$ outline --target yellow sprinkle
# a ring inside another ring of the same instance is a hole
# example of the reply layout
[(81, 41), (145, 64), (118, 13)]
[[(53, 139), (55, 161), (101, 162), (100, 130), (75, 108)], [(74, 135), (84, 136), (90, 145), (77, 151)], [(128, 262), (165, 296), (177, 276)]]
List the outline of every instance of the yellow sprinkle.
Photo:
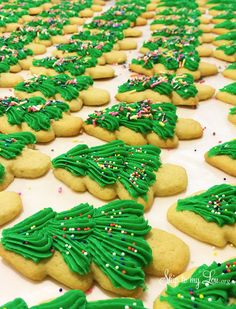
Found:
[(181, 298), (182, 295), (180, 293), (176, 295), (178, 296), (176, 297)]
[(200, 293), (199, 298), (203, 299), (205, 297), (203, 296), (205, 295), (201, 294)]
[(78, 140), (74, 140), (71, 142), (76, 143), (78, 142)]

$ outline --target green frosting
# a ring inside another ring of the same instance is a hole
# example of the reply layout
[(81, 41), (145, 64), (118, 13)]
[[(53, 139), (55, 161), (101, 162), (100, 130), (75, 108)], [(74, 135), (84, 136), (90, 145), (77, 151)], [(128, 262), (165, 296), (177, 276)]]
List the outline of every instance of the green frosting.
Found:
[(90, 266), (93, 261), (99, 268), (111, 281), (114, 286), (118, 288), (122, 287), (128, 290), (132, 290), (138, 287), (145, 287), (145, 274), (142, 268), (149, 264), (152, 259), (152, 252), (144, 237), (149, 232), (151, 228), (143, 216), (143, 206), (133, 201), (124, 201), (116, 200), (96, 209), (87, 203), (81, 204), (69, 210), (58, 213), (54, 212), (51, 208), (46, 208), (38, 212), (12, 227), (13, 228), (3, 229), (1, 242), (5, 249), (16, 253), (36, 263), (52, 257), (55, 251), (59, 251), (65, 262), (71, 271), (79, 274), (83, 276), (90, 272)]
[(236, 40), (235, 42), (229, 45), (224, 45), (217, 47), (217, 50), (221, 50), (227, 55), (235, 55), (236, 53)]
[(192, 26), (197, 27), (200, 23), (200, 21), (199, 20), (187, 15), (183, 15), (185, 16), (176, 16), (174, 19), (173, 16), (164, 16), (154, 20), (155, 21), (152, 21), (151, 25), (162, 24), (170, 26), (173, 25), (180, 27), (187, 26)]
[(96, 58), (85, 57), (83, 58), (79, 58), (75, 56), (70, 57), (59, 58), (53, 57), (47, 57), (39, 59), (34, 59), (33, 62), (33, 66), (49, 68), (54, 70), (58, 73), (68, 73), (73, 76), (78, 76), (84, 73), (85, 73), (86, 68), (95, 67), (97, 63), (97, 62)]
[(145, 308), (141, 300), (134, 299), (128, 298), (117, 298), (106, 300), (100, 300), (91, 302), (87, 302), (85, 294), (81, 291), (77, 290), (70, 290), (63, 295), (49, 302), (38, 305), (32, 307), (28, 307), (26, 303), (25, 303), (23, 299), (18, 298), (0, 307), (0, 309), (54, 309), (58, 308), (69, 309), (109, 309), (111, 308), (118, 309), (132, 308), (137, 309), (145, 309)]
[(104, 52), (109, 52), (111, 51), (113, 47), (113, 43), (107, 42), (106, 41), (102, 42), (97, 41), (93, 40), (86, 42), (81, 41), (79, 40), (71, 39), (69, 43), (63, 44), (58, 45), (57, 48), (59, 50), (70, 53), (72, 52), (76, 52), (79, 56), (83, 57), (88, 56), (96, 58), (101, 57)]
[(53, 168), (61, 168), (66, 170), (75, 176), (80, 177), (88, 176), (102, 187), (115, 184), (119, 181), (133, 198), (141, 197), (147, 200), (147, 194), (150, 187), (156, 180), (155, 171), (157, 171), (161, 165), (160, 158), (160, 149), (152, 145), (136, 146), (126, 146), (121, 140), (116, 140), (101, 146), (89, 147), (84, 144), (78, 145), (65, 153), (52, 160)]
[(180, 27), (175, 27), (171, 28), (167, 27), (163, 27), (163, 28), (159, 30), (155, 30), (152, 34), (153, 37), (169, 37), (172, 39), (173, 36), (177, 36), (183, 39), (185, 38), (195, 36), (193, 37), (197, 38), (202, 35), (202, 31), (197, 28), (192, 26), (187, 28), (184, 26)]
[(121, 93), (129, 91), (135, 91), (140, 92), (145, 90), (150, 89), (163, 95), (171, 96), (171, 93), (174, 91), (178, 93), (182, 98), (187, 99), (191, 97), (195, 97), (197, 93), (197, 89), (194, 84), (194, 78), (189, 74), (184, 74), (180, 75), (170, 74), (164, 73), (166, 74), (156, 74), (151, 77), (141, 76), (137, 76), (130, 78), (127, 82), (118, 87), (118, 92)]
[(156, 104), (152, 104), (147, 100), (130, 104), (122, 103), (114, 105), (102, 111), (95, 111), (92, 115), (91, 113), (86, 121), (87, 124), (93, 124), (94, 126), (98, 126), (110, 131), (120, 130), (119, 129), (120, 126), (124, 126), (134, 131), (145, 135), (151, 132), (155, 132), (160, 138), (165, 140), (174, 136), (177, 118), (176, 112), (176, 108), (173, 104), (167, 103)]
[(5, 175), (5, 168), (0, 162), (0, 184), (4, 181)]
[[(31, 50), (29, 49), (16, 49), (16, 46), (6, 46), (4, 45), (0, 47), (0, 73), (8, 72), (9, 71), (11, 66), (16, 65), (19, 61), (20, 60), (27, 58), (27, 56), (31, 56), (33, 54)], [(21, 48), (19, 45), (18, 48)]]
[(36, 141), (35, 137), (32, 133), (28, 132), (18, 132), (20, 133), (6, 134), (0, 134), (0, 157), (2, 157), (5, 159), (13, 159), (22, 153), (23, 149), (28, 145), (36, 143)]
[(225, 11), (235, 11), (236, 9), (236, 3), (234, 2), (230, 2), (232, 3), (222, 3), (218, 5), (211, 7), (210, 10)]
[(15, 90), (22, 91), (29, 93), (34, 93), (32, 92), (40, 91), (45, 97), (49, 98), (54, 97), (56, 94), (60, 94), (65, 101), (70, 101), (74, 99), (78, 98), (80, 91), (88, 89), (88, 87), (92, 85), (93, 81), (91, 77), (87, 76), (79, 76), (73, 79), (69, 75), (63, 74), (59, 74), (51, 77), (43, 75), (37, 76), (39, 77), (34, 77), (25, 81), (21, 82), (15, 86)]
[(124, 37), (124, 36), (121, 30), (120, 32), (117, 31), (109, 31), (111, 30), (106, 31), (102, 31), (98, 33), (95, 34), (89, 31), (89, 30), (85, 30), (83, 31), (78, 33), (71, 36), (72, 41), (73, 40), (82, 41), (87, 41), (104, 42), (109, 42), (113, 44), (118, 40), (122, 40)]
[(215, 38), (216, 41), (221, 40), (231, 40), (235, 41), (236, 39), (236, 31), (233, 31), (220, 35)]
[(14, 97), (7, 97), (0, 100), (0, 116), (6, 115), (8, 120), (9, 124), (14, 125), (20, 125), (24, 122), (28, 124), (29, 127), (36, 131), (45, 130), (49, 130), (51, 126), (51, 120), (58, 120), (62, 118), (64, 112), (68, 112), (69, 107), (66, 103), (59, 101), (48, 100), (48, 101), (41, 97), (35, 97), (28, 99), (20, 100)]
[(236, 107), (232, 107), (234, 108), (231, 108), (229, 114), (234, 115), (236, 115)]
[(145, 55), (140, 57), (137, 59), (133, 59), (131, 63), (140, 65), (146, 69), (151, 69), (153, 68), (155, 64), (162, 64), (169, 70), (176, 70), (179, 68), (183, 67), (191, 71), (195, 71), (197, 70), (199, 66), (200, 58), (197, 52), (192, 48), (189, 47), (186, 49), (190, 49), (190, 51), (185, 51), (183, 47), (181, 50), (171, 50), (173, 49), (165, 50), (157, 50), (150, 52), (146, 53)]
[(208, 157), (218, 156), (221, 155), (229, 156), (230, 157), (234, 160), (236, 160), (236, 139), (235, 139), (228, 142), (221, 144), (218, 145), (212, 148), (208, 151)]
[(236, 82), (229, 84), (220, 89), (221, 92), (226, 92), (233, 95), (236, 95)]
[(18, 298), (14, 299), (14, 300), (7, 303), (2, 306), (0, 306), (0, 309), (29, 309), (29, 308), (24, 300), (20, 298)]
[(100, 29), (106, 31), (106, 30), (113, 31), (119, 31), (119, 32), (130, 27), (130, 22), (125, 21), (119, 22), (114, 21), (116, 20), (107, 20), (100, 18), (96, 17), (98, 18), (93, 20), (89, 24), (85, 24), (84, 27), (90, 29)]
[(236, 70), (236, 62), (233, 63), (229, 65), (228, 66), (226, 69), (227, 70)]
[(151, 51), (155, 51), (159, 48), (164, 49), (185, 51), (189, 51), (189, 50), (193, 51), (193, 47), (195, 47), (199, 45), (198, 37), (194, 36), (186, 35), (181, 36), (179, 35), (172, 35), (171, 37), (167, 37), (163, 36), (164, 37), (157, 36), (150, 38), (148, 41), (144, 42), (143, 47), (147, 48)]
[(171, 7), (182, 8), (195, 9), (199, 6), (198, 5), (195, 1), (190, 2), (189, 0), (179, 0), (177, 3), (176, 0), (166, 0), (164, 1), (162, 0), (160, 4), (157, 5), (157, 7)]
[(227, 21), (224, 21), (215, 25), (214, 27), (215, 29), (222, 28), (229, 30), (234, 30), (236, 27), (236, 22), (234, 22), (230, 20), (225, 20)]
[(176, 211), (190, 211), (195, 213), (201, 216), (205, 220), (209, 222), (213, 222), (221, 227), (225, 225), (231, 225), (236, 223), (236, 186), (225, 184), (220, 184), (212, 187), (203, 193), (196, 195), (183, 199), (178, 200)]
[(236, 295), (235, 281), (236, 279), (236, 257), (223, 263), (218, 263), (214, 262), (208, 266), (204, 264), (196, 269), (190, 278), (186, 279), (175, 287), (168, 285), (166, 291), (165, 290), (166, 295), (160, 297), (160, 300), (169, 303), (174, 309), (190, 309), (194, 308), (205, 309), (211, 308), (218, 309), (223, 309), (226, 307), (231, 309), (235, 309), (235, 304), (230, 304), (230, 297), (235, 299)]
[(215, 18), (215, 20), (222, 19), (231, 20), (229, 19), (234, 19), (236, 18), (236, 14), (232, 11), (227, 11), (224, 13), (216, 15), (218, 16), (213, 17), (213, 21)]

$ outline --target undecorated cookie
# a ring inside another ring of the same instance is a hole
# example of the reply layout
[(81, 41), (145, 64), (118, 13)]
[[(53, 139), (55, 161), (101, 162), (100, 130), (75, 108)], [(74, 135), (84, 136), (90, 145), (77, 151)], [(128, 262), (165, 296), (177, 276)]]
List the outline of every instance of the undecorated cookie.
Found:
[(188, 309), (197, 308), (231, 308), (235, 308), (236, 300), (235, 280), (236, 278), (236, 257), (222, 263), (218, 262), (214, 262), (208, 266), (209, 265), (204, 264), (197, 268), (186, 272), (179, 276), (171, 283), (167, 287), (156, 300), (154, 303), (153, 309), (180, 309), (184, 308)]
[(54, 99), (64, 101), (70, 106), (70, 111), (77, 111), (81, 109), (83, 105), (94, 106), (104, 105), (110, 102), (110, 96), (108, 91), (101, 89), (92, 87), (93, 81), (91, 77), (87, 76), (80, 76), (73, 78), (68, 75), (64, 74), (59, 74), (54, 76), (49, 76), (41, 75), (27, 80), (16, 85), (15, 90), (15, 95), (20, 99), (29, 98), (37, 96), (41, 96), (47, 99)]
[(0, 134), (0, 180), (1, 178), (0, 187), (0, 191), (6, 188), (14, 179), (14, 177), (21, 178), (25, 178), (34, 179), (42, 176), (47, 173), (50, 168), (50, 158), (46, 155), (37, 150), (31, 149), (36, 142), (36, 138), (32, 133), (28, 132), (17, 132), (19, 133), (7, 134)]
[(112, 200), (118, 196), (121, 199), (129, 199), (134, 200), (144, 205), (146, 210), (151, 207), (155, 196), (168, 196), (177, 194), (185, 190), (187, 186), (187, 177), (185, 169), (179, 166), (170, 164), (161, 164), (160, 157), (160, 149), (154, 145), (131, 146), (126, 146), (123, 141), (117, 140), (101, 146), (89, 147), (84, 144), (77, 145), (66, 153), (59, 156), (52, 160), (55, 177), (62, 181), (74, 191), (81, 192), (88, 191), (95, 196), (104, 200)]
[(236, 105), (236, 82), (229, 84), (220, 89), (219, 90), (216, 94), (216, 98), (219, 100), (229, 104)]
[(191, 119), (178, 118), (176, 114), (176, 108), (173, 104), (167, 103), (160, 103), (156, 104), (147, 100), (129, 104), (123, 103), (117, 104), (103, 110), (90, 114), (88, 118), (83, 124), (83, 128), (87, 134), (92, 135), (108, 142), (118, 139), (123, 141), (128, 145), (138, 145), (151, 144), (163, 148), (174, 148), (178, 146), (179, 139), (184, 140), (199, 138), (203, 135), (203, 130), (199, 122)]
[(222, 170), (228, 174), (236, 177), (236, 139), (232, 140), (218, 145), (210, 149), (205, 155), (205, 160), (211, 165), (221, 170)]
[(199, 101), (206, 100), (212, 97), (215, 91), (213, 87), (207, 85), (199, 84), (194, 84), (194, 78), (189, 74), (182, 74), (180, 75), (165, 73), (161, 74), (156, 74), (150, 77), (137, 75), (129, 78), (127, 82), (118, 87), (118, 92), (115, 96), (117, 100), (122, 102), (131, 103), (148, 99), (153, 103), (162, 102), (170, 102), (175, 105), (190, 106), (197, 106)]
[[(20, 214), (20, 213), (22, 209), (22, 204), (21, 199), (18, 193), (13, 192), (9, 192), (3, 191), (5, 192), (0, 192), (0, 226), (10, 221)], [(0, 181), (0, 186), (1, 184), (1, 179)]]
[(117, 200), (96, 209), (87, 203), (78, 205), (69, 210), (58, 213), (51, 208), (46, 208), (25, 219), (11, 228), (3, 230), (0, 248), (0, 255), (14, 268), (29, 279), (36, 281), (41, 281), (49, 276), (72, 289), (88, 290), (95, 281), (105, 290), (124, 296), (139, 296), (145, 287), (145, 277), (144, 266), (147, 273), (158, 276), (164, 276), (167, 270), (173, 275), (177, 275), (184, 270), (189, 260), (189, 251), (187, 246), (175, 236), (163, 231), (151, 228), (143, 215), (143, 206), (133, 201), (121, 201)]
[(215, 246), (222, 247), (226, 246), (228, 242), (236, 246), (236, 185), (220, 184), (222, 185), (216, 185), (203, 192), (193, 194), (192, 196), (179, 200), (169, 208), (167, 215), (168, 221), (178, 229), (191, 236), (199, 240)]
[(24, 131), (32, 132), (35, 135), (37, 142), (49, 142), (53, 140), (57, 137), (75, 136), (79, 134), (82, 126), (82, 122), (81, 118), (70, 115), (69, 109), (69, 105), (61, 101), (53, 100), (46, 100), (41, 97), (34, 97), (27, 99), (20, 100), (15, 97), (6, 97), (0, 100), (0, 132), (6, 134)]

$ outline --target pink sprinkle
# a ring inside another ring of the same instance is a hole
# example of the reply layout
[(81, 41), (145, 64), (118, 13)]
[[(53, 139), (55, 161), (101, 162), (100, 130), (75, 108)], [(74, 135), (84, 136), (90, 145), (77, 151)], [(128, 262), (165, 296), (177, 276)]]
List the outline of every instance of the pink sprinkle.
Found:
[(58, 193), (62, 193), (62, 187), (59, 187), (58, 189)]
[(18, 195), (21, 196), (23, 194), (20, 192), (18, 192)]

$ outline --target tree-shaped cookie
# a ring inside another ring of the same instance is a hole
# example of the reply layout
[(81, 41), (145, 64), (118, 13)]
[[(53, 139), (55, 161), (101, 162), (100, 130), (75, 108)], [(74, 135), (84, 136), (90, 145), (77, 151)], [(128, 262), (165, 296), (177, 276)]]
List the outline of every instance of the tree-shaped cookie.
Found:
[(96, 79), (111, 78), (115, 76), (115, 70), (110, 66), (104, 66), (98, 65), (98, 60), (94, 57), (88, 57), (71, 56), (67, 57), (60, 58), (54, 57), (47, 57), (33, 60), (32, 65), (30, 68), (31, 73), (35, 75), (41, 75), (41, 74), (49, 76), (53, 76), (61, 73), (70, 75), (74, 77), (78, 76), (83, 74), (91, 76), (91, 78)]
[(216, 308), (221, 309), (226, 308), (235, 309), (236, 289), (235, 290), (236, 275), (236, 257), (229, 260), (222, 263), (218, 262), (214, 262), (208, 266), (209, 265), (204, 264), (197, 268), (186, 272), (175, 279), (175, 284), (171, 283), (167, 287), (156, 300), (153, 309), (177, 309), (184, 308), (188, 309), (197, 308)]
[(231, 108), (228, 116), (228, 120), (232, 123), (236, 125), (236, 107), (232, 107), (234, 108)]
[(144, 76), (135, 76), (128, 79), (128, 81), (123, 84), (118, 88), (118, 92), (116, 96), (116, 100), (123, 102), (131, 103), (143, 100), (148, 99), (153, 103), (162, 102), (171, 102), (175, 105), (192, 106), (196, 106), (199, 101), (208, 99), (212, 97), (215, 90), (210, 86), (199, 84), (194, 84), (193, 77), (189, 74), (176, 75), (174, 74), (164, 73), (162, 74), (156, 74), (150, 77)]
[(236, 80), (236, 62), (233, 63), (227, 66), (225, 70), (222, 73), (225, 77), (230, 78), (234, 80)]
[(65, 74), (60, 74), (51, 77), (43, 75), (29, 79), (16, 85), (15, 90), (15, 95), (20, 99), (29, 98), (37, 96), (41, 96), (47, 99), (54, 99), (64, 101), (69, 105), (71, 111), (77, 111), (81, 109), (83, 104), (85, 105), (94, 106), (103, 105), (109, 103), (110, 99), (109, 93), (105, 90), (97, 88), (92, 87), (93, 81), (91, 77), (87, 76), (80, 76), (73, 78)]
[(42, 153), (37, 150), (31, 149), (36, 141), (35, 137), (32, 133), (28, 132), (20, 132), (6, 135), (4, 134), (0, 134), (0, 172), (1, 176), (0, 191), (6, 188), (14, 179), (14, 177), (21, 178), (30, 178), (34, 179), (44, 175), (50, 168), (50, 158), (46, 155)]
[(172, 205), (168, 211), (168, 218), (169, 222), (185, 233), (200, 240), (216, 246), (223, 247), (229, 242), (236, 246), (236, 186), (225, 184), (216, 185), (201, 193), (197, 193), (192, 196), (183, 199), (179, 199), (174, 205)]
[(145, 309), (145, 308), (141, 300), (129, 298), (118, 298), (103, 300), (99, 300), (90, 302), (86, 299), (86, 295), (82, 291), (76, 290), (70, 290), (62, 295), (50, 301), (45, 302), (45, 301), (41, 304), (32, 307), (27, 305), (25, 301), (21, 298), (17, 298), (7, 303), (0, 307), (0, 309), (6, 308), (9, 309), (36, 309), (59, 308), (76, 308), (87, 309), (91, 308), (102, 309), (106, 308), (125, 309), (131, 308), (140, 309)]
[[(151, 228), (143, 216), (143, 206), (133, 201), (114, 201), (96, 209), (88, 204), (81, 204), (69, 210), (58, 213), (49, 208), (45, 208), (10, 228), (3, 230), (0, 248), (0, 255), (17, 270), (29, 279), (39, 281), (43, 280), (46, 276), (50, 276), (59, 282), (73, 289), (79, 289), (85, 291), (90, 288), (95, 279), (103, 289), (125, 296), (140, 294), (145, 287), (145, 274), (143, 267), (147, 273), (159, 276), (163, 276), (167, 268), (174, 275), (181, 273), (185, 268), (189, 258), (188, 247), (179, 239), (175, 236), (163, 231)], [(173, 263), (178, 259), (179, 263)]]
[(95, 196), (104, 200), (112, 200), (117, 196), (121, 199), (128, 199), (135, 200), (144, 205), (147, 210), (153, 203), (154, 196), (167, 196), (176, 194), (185, 190), (187, 185), (187, 178), (185, 169), (179, 166), (170, 164), (161, 164), (160, 157), (160, 149), (152, 145), (132, 146), (127, 146), (121, 140), (116, 140), (101, 146), (89, 147), (85, 144), (77, 145), (66, 153), (59, 156), (52, 160), (55, 176), (75, 191), (79, 192), (83, 192), (87, 190)]
[(216, 94), (216, 98), (219, 100), (229, 104), (236, 105), (236, 82), (229, 84), (220, 89), (219, 90)]
[[(228, 62), (232, 62), (232, 63), (236, 61), (236, 43), (235, 40), (232, 44), (228, 45), (224, 45), (217, 47), (215, 51), (213, 52), (213, 56), (218, 59), (223, 60)], [(235, 25), (234, 27), (236, 27), (236, 22)]]
[(201, 137), (203, 133), (203, 130), (201, 126), (196, 120), (180, 118), (176, 115), (176, 108), (173, 104), (167, 103), (151, 103), (147, 100), (130, 104), (122, 103), (117, 104), (100, 111), (96, 111), (92, 114), (89, 115), (83, 126), (85, 132), (106, 141), (111, 141), (117, 139), (124, 141), (128, 145), (136, 145), (151, 144), (163, 148), (173, 148), (178, 146), (179, 139), (187, 140)]
[(41, 97), (34, 97), (27, 99), (20, 100), (15, 97), (7, 97), (0, 100), (0, 132), (5, 134), (23, 131), (27, 131), (31, 132), (35, 135), (37, 142), (48, 142), (60, 136), (66, 137), (67, 136), (74, 136), (79, 134), (82, 126), (82, 121), (79, 117), (71, 116), (69, 111), (69, 107), (65, 102), (54, 100), (47, 100)]
[(217, 145), (212, 148), (205, 154), (205, 158), (206, 162), (219, 169), (222, 170), (228, 174), (236, 177), (236, 139)]

